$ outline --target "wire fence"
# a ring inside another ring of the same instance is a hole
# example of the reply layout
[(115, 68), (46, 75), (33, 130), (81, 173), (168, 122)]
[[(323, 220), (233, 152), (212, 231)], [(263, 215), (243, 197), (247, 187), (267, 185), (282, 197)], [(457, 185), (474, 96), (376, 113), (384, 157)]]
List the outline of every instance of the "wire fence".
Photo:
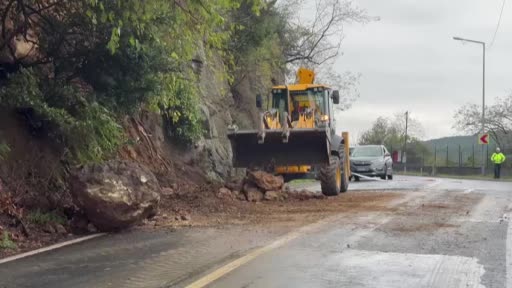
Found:
[[(494, 165), (491, 160), (491, 156), (495, 151), (498, 146), (494, 144), (486, 145), (473, 144), (471, 145), (436, 144), (428, 145), (422, 144), (420, 145), (413, 145), (407, 147), (406, 160), (402, 161), (402, 152), (392, 147), (390, 150), (393, 151), (394, 169), (400, 171), (414, 172), (429, 175), (443, 174), (454, 175), (479, 175), (483, 166), (487, 175), (492, 175), (494, 172)], [(512, 145), (508, 145), (500, 148), (503, 153), (507, 156), (507, 160), (502, 166), (502, 175), (505, 177), (512, 177)]]

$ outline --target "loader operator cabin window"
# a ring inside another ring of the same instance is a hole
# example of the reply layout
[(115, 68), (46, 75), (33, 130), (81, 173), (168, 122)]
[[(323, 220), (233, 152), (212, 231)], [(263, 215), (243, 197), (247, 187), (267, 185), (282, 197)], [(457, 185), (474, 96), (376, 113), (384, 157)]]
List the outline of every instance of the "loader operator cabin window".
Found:
[(306, 109), (310, 109), (315, 112), (316, 115), (324, 115), (326, 110), (325, 108), (326, 106), (324, 102), (324, 95), (325, 91), (319, 89), (315, 91), (314, 89), (310, 89), (303, 91), (292, 91), (290, 92), (292, 103), (298, 103), (298, 108), (301, 113), (306, 111)]
[(270, 108), (276, 109), (278, 110), (280, 115), (283, 115), (285, 111), (288, 111), (287, 107), (288, 103), (287, 94), (285, 89), (273, 89), (272, 94), (272, 107)]

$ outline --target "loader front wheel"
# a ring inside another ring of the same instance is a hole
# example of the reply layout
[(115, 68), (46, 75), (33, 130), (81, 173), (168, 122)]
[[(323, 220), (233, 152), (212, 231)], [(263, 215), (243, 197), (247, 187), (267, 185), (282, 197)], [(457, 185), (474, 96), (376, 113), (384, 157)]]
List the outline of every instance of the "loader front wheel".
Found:
[(320, 178), (321, 190), (324, 195), (329, 196), (334, 196), (338, 195), (341, 189), (342, 184), (344, 176), (342, 172), (342, 166), (339, 157), (331, 155), (329, 160), (329, 164), (321, 169), (320, 170)]

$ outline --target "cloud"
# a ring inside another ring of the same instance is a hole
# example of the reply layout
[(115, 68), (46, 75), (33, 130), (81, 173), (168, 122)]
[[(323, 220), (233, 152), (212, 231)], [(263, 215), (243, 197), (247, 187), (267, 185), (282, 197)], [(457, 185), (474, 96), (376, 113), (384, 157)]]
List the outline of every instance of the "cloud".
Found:
[[(364, 25), (349, 24), (345, 28), (345, 39), (342, 45), (343, 56), (337, 60), (335, 69), (340, 72), (348, 70), (362, 74), (360, 85), (361, 96), (350, 110), (338, 115), (338, 129), (358, 134), (370, 127), (372, 122), (379, 116), (393, 115), (397, 111), (409, 110), (420, 120), (425, 128), (427, 138), (461, 134), (452, 129), (453, 114), (457, 107), (467, 102), (480, 104), (482, 97), (482, 49), (478, 45), (451, 40), (453, 36), (457, 36), (490, 42), (493, 35), (501, 6), (501, 0), (453, 0), (449, 1), (437, 0), (426, 1), (396, 0), (381, 1), (369, 0), (361, 0), (356, 3), (368, 11), (369, 15), (379, 16), (382, 20)], [(512, 73), (512, 38), (506, 36), (512, 34), (512, 5), (506, 5), (501, 26), (494, 47), (488, 51), (487, 58), (486, 92), (489, 105), (496, 96), (502, 96), (512, 89), (512, 85), (509, 78)]]

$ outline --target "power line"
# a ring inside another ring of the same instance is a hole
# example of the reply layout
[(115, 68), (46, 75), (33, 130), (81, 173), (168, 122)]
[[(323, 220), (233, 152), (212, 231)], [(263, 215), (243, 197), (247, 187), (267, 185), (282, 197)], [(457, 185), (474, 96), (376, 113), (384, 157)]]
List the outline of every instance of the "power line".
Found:
[(502, 18), (503, 13), (506, 2), (506, 0), (503, 0), (502, 6), (501, 9), (500, 14), (496, 28), (491, 42), (489, 46), (490, 49), (493, 45), (495, 41), (497, 33), (499, 29)]

